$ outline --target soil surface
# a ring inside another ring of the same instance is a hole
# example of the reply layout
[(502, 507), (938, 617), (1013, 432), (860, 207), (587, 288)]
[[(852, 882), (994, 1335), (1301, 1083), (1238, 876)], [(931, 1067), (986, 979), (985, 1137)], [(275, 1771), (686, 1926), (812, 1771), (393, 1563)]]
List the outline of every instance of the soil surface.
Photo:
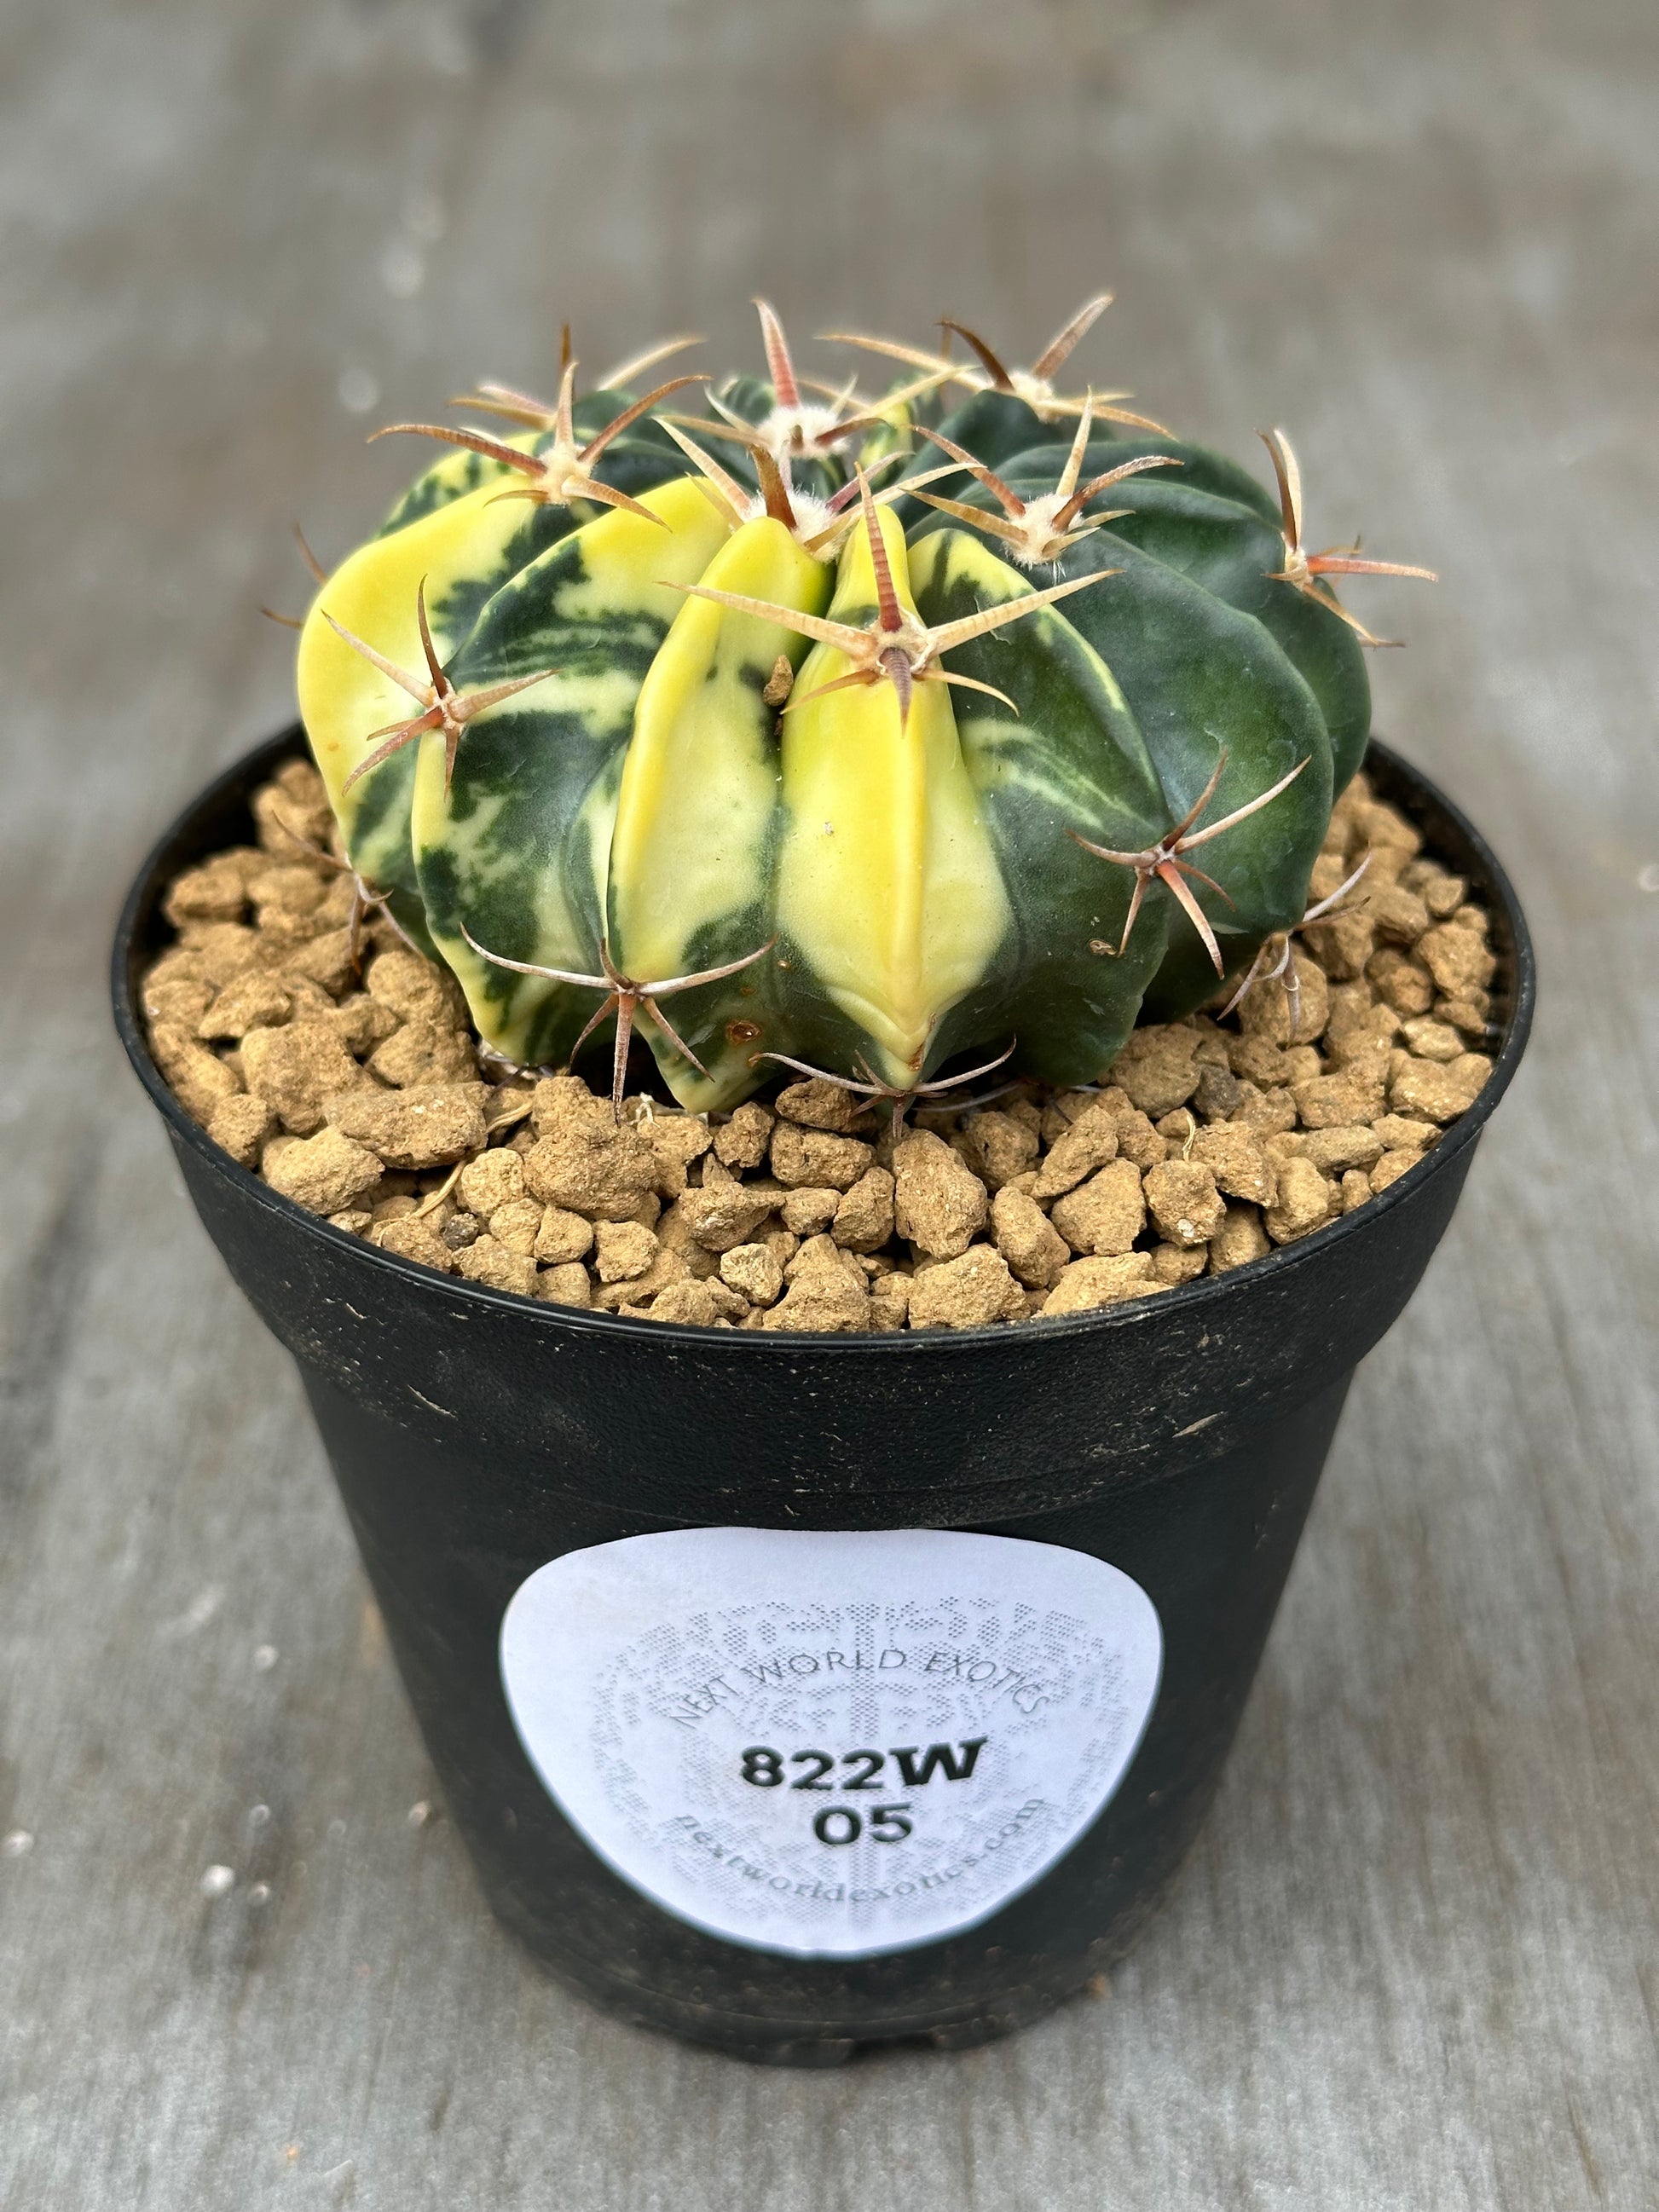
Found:
[(174, 880), (164, 908), (178, 937), (146, 974), (142, 998), (155, 1058), (185, 1109), (236, 1161), (335, 1226), (435, 1270), (546, 1302), (703, 1326), (823, 1332), (981, 1326), (1119, 1304), (1249, 1264), (1365, 1205), (1413, 1165), (1474, 1102), (1492, 1068), (1488, 918), (1460, 878), (1423, 853), (1420, 834), (1358, 775), (1337, 804), (1310, 893), (1327, 911), (1266, 948), (1241, 999), (1231, 984), (1207, 1013), (1140, 1029), (1095, 1085), (1062, 1091), (981, 1078), (969, 1097), (918, 1101), (902, 1121), (826, 1080), (798, 1080), (724, 1115), (691, 1115), (644, 1091), (626, 1099), (622, 1120), (580, 1074), (504, 1070), (483, 1050), (454, 979), (409, 946), (343, 864), (319, 777), (295, 761), (255, 795), (257, 844), (220, 852)]

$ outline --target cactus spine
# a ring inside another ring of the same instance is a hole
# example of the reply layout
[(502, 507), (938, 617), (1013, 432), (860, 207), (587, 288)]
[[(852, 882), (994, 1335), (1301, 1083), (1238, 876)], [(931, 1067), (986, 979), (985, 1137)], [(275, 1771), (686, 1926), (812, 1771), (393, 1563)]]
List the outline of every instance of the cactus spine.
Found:
[(564, 1066), (598, 1033), (612, 1036), (616, 1097), (636, 1024), (676, 1097), (694, 1109), (730, 1106), (783, 1065), (816, 1067), (879, 1097), (916, 1096), (966, 1056), (1059, 1084), (1091, 1080), (1116, 1054), (1142, 1008), (1164, 1017), (1196, 1006), (1301, 918), (1334, 797), (1359, 763), (1370, 726), (1364, 629), (1336, 599), (1333, 575), (1429, 573), (1304, 547), (1300, 475), (1283, 433), (1267, 434), (1278, 497), (1239, 468), (1100, 395), (1060, 396), (1054, 379), (1107, 301), (1091, 301), (1029, 371), (1011, 371), (971, 332), (969, 363), (878, 340), (849, 340), (901, 362), (908, 380), (877, 399), (804, 385), (773, 311), (760, 307), (769, 375), (712, 387), (706, 417), (661, 412), (684, 374), (634, 398), (625, 380), (692, 340), (657, 349), (579, 399), (568, 337), (554, 405), (491, 385), (459, 404), (495, 420), (488, 430), (400, 423), (453, 447), (319, 591), (299, 642), (301, 709), (355, 870), (404, 930), (455, 970), (486, 1043), (515, 1064)]

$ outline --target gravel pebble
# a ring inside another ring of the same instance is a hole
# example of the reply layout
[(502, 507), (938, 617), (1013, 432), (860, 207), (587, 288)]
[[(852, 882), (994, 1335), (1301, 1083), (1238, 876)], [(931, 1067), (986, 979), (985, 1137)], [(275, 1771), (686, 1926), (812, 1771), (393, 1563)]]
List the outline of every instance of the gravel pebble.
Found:
[(789, 1191), (777, 1209), (785, 1227), (796, 1237), (807, 1237), (824, 1232), (834, 1220), (844, 1194), (831, 1188), (817, 1188), (810, 1186)]
[(908, 1304), (911, 1328), (975, 1327), (1024, 1315), (1025, 1297), (1000, 1253), (987, 1244), (975, 1244), (962, 1255), (918, 1274), (912, 1283)]
[(1049, 1218), (1073, 1252), (1081, 1255), (1113, 1256), (1128, 1254), (1145, 1226), (1146, 1209), (1141, 1172), (1130, 1159), (1116, 1159), (1100, 1170), (1089, 1181), (1056, 1202)]
[(637, 1307), (647, 1303), (660, 1292), (679, 1283), (708, 1279), (696, 1276), (680, 1255), (659, 1244), (659, 1249), (643, 1273), (608, 1284), (599, 1278), (595, 1270), (588, 1269), (592, 1304), (615, 1312), (625, 1306)]
[(616, 1283), (644, 1275), (660, 1249), (656, 1234), (635, 1222), (599, 1221), (595, 1225), (593, 1267), (603, 1283)]
[(440, 1022), (419, 1018), (404, 1024), (374, 1048), (367, 1062), (369, 1072), (382, 1082), (395, 1088), (422, 1088), (472, 1079), (477, 1074), (476, 1052), (471, 1042)]
[(994, 1194), (1007, 1183), (1035, 1166), (1040, 1149), (1039, 1128), (1010, 1113), (991, 1109), (970, 1115), (960, 1133), (959, 1144), (964, 1158)]
[(773, 1103), (776, 1116), (802, 1127), (835, 1133), (847, 1134), (853, 1127), (860, 1110), (859, 1099), (840, 1085), (816, 1078), (790, 1085), (781, 1091)]
[(855, 1139), (781, 1121), (774, 1127), (770, 1148), (771, 1168), (778, 1182), (786, 1187), (830, 1187), (842, 1192), (850, 1188), (872, 1162), (872, 1146)]
[(416, 1172), (458, 1164), (484, 1146), (483, 1085), (473, 1083), (385, 1093), (361, 1085), (325, 1097), (323, 1109), (331, 1126), (374, 1151), (387, 1166)]
[(1372, 1195), (1380, 1194), (1423, 1158), (1420, 1149), (1386, 1151), (1370, 1172), (1368, 1181)]
[(1117, 1117), (1103, 1103), (1094, 1104), (1073, 1121), (1052, 1146), (1038, 1168), (1030, 1195), (1038, 1200), (1056, 1198), (1068, 1193), (1101, 1168), (1117, 1159), (1121, 1143)]
[(1198, 1089), (1200, 1071), (1194, 1058), (1197, 1038), (1191, 1030), (1175, 1024), (1155, 1024), (1134, 1030), (1109, 1072), (1109, 1080), (1126, 1092), (1132, 1105), (1154, 1120), (1187, 1102)]
[(262, 1149), (276, 1128), (276, 1118), (267, 1103), (249, 1094), (239, 1093), (222, 1097), (213, 1108), (205, 1125), (209, 1136), (243, 1167), (252, 1169), (258, 1164)]
[(719, 1254), (751, 1240), (755, 1231), (775, 1208), (772, 1195), (735, 1180), (712, 1183), (706, 1180), (700, 1188), (690, 1189), (676, 1202), (675, 1210), (684, 1221), (694, 1241), (709, 1253)]
[(1311, 1162), (1293, 1155), (1280, 1161), (1278, 1171), (1278, 1193), (1274, 1205), (1265, 1211), (1263, 1220), (1267, 1233), (1274, 1243), (1282, 1245), (1297, 1240), (1324, 1224), (1332, 1212), (1332, 1186)]
[(1322, 1173), (1338, 1176), (1352, 1170), (1370, 1168), (1381, 1156), (1384, 1148), (1383, 1140), (1373, 1127), (1364, 1125), (1335, 1125), (1309, 1132), (1299, 1153)]
[(532, 1296), (538, 1281), (536, 1264), (531, 1256), (512, 1251), (487, 1231), (455, 1255), (456, 1271), (464, 1278), (494, 1289)]
[(1210, 1242), (1208, 1264), (1211, 1273), (1220, 1274), (1267, 1255), (1272, 1246), (1256, 1207), (1236, 1203), (1227, 1206), (1223, 1221)]
[(669, 1285), (657, 1295), (648, 1309), (623, 1309), (633, 1317), (644, 1317), (654, 1321), (707, 1327), (726, 1325), (747, 1314), (747, 1301), (716, 1279), (692, 1280)]
[(207, 1042), (239, 1041), (255, 1027), (281, 1024), (290, 1020), (295, 1010), (294, 993), (276, 975), (264, 970), (252, 970), (234, 978), (216, 994), (198, 1021), (195, 1034)]
[(224, 1101), (240, 1092), (244, 1086), (236, 1072), (192, 1036), (183, 1024), (163, 1021), (152, 1024), (150, 1036), (156, 1060), (186, 1112), (200, 1124), (206, 1127)]
[(583, 1216), (550, 1204), (544, 1207), (532, 1249), (535, 1258), (546, 1264), (562, 1265), (583, 1260), (594, 1246), (596, 1227)]
[(289, 1133), (308, 1137), (321, 1128), (325, 1118), (325, 1100), (353, 1089), (373, 1090), (362, 1068), (326, 1024), (304, 1018), (283, 1026), (255, 1029), (242, 1040), (241, 1060), (249, 1091), (264, 1100)]
[(878, 1333), (894, 1333), (907, 1324), (909, 1301), (913, 1285), (911, 1277), (895, 1272), (872, 1282), (869, 1295), (867, 1327)]
[(783, 1268), (776, 1254), (762, 1243), (752, 1243), (736, 1247), (721, 1255), (719, 1268), (720, 1276), (728, 1286), (742, 1294), (753, 1306), (767, 1307), (775, 1304), (784, 1288)]
[(714, 1132), (713, 1148), (719, 1161), (733, 1170), (758, 1169), (767, 1158), (775, 1118), (769, 1110), (757, 1102), (750, 1101), (735, 1108), (729, 1121)]
[(1145, 1197), (1153, 1219), (1165, 1241), (1182, 1249), (1206, 1245), (1224, 1217), (1225, 1207), (1211, 1167), (1195, 1160), (1171, 1159), (1149, 1170), (1145, 1178)]
[(242, 870), (229, 855), (222, 855), (185, 871), (174, 879), (163, 902), (163, 913), (176, 927), (194, 921), (240, 921), (247, 902)]
[(266, 1181), (277, 1191), (313, 1212), (329, 1216), (352, 1206), (375, 1188), (386, 1170), (377, 1154), (331, 1127), (313, 1136), (272, 1139), (266, 1146), (261, 1167)]
[(950, 1146), (931, 1133), (918, 1128), (893, 1148), (896, 1232), (928, 1257), (948, 1260), (962, 1254), (988, 1219), (989, 1196), (983, 1183)]
[(1372, 1120), (1384, 1109), (1382, 1081), (1370, 1081), (1350, 1067), (1337, 1074), (1321, 1077), (1297, 1086), (1292, 1092), (1301, 1122), (1309, 1129), (1349, 1126)]
[(592, 1304), (591, 1284), (587, 1269), (578, 1261), (568, 1261), (542, 1267), (538, 1272), (533, 1295), (545, 1302), (584, 1309)]
[(1006, 1186), (997, 1193), (990, 1209), (995, 1243), (1014, 1275), (1030, 1288), (1050, 1289), (1071, 1259), (1070, 1247), (1030, 1196)]
[(455, 1272), (456, 1255), (427, 1218), (408, 1215), (375, 1226), (369, 1233), (369, 1239), (381, 1249), (448, 1273)]
[(1164, 1287), (1175, 1287), (1195, 1279), (1206, 1272), (1209, 1256), (1209, 1248), (1206, 1243), (1189, 1247), (1169, 1243), (1161, 1243), (1153, 1247), (1150, 1255), (1153, 1277)]
[(1446, 1065), (1429, 1060), (1412, 1060), (1397, 1071), (1389, 1086), (1389, 1103), (1395, 1112), (1444, 1125), (1472, 1107), (1492, 1070), (1492, 1060), (1482, 1054), (1463, 1054)]
[(1354, 1168), (1342, 1173), (1340, 1186), (1341, 1207), (1344, 1213), (1352, 1212), (1368, 1201), (1372, 1194), (1369, 1176), (1363, 1169)]
[(1479, 929), (1465, 924), (1468, 909), (1462, 909), (1449, 921), (1429, 930), (1415, 946), (1415, 952), (1439, 991), (1452, 998), (1467, 991), (1486, 988), (1495, 975), (1497, 963)]
[[(836, 1244), (857, 1253), (875, 1253), (890, 1242), (895, 1232), (896, 1210), (896, 1178), (890, 1171), (872, 1166), (841, 1195), (832, 1218), (832, 1233)], [(787, 1204), (783, 1212), (787, 1227), (796, 1227), (788, 1218)]]
[(549, 1128), (524, 1156), (525, 1182), (530, 1194), (546, 1203), (583, 1213), (594, 1220), (627, 1220), (653, 1189), (657, 1174), (655, 1155), (635, 1131), (614, 1123), (607, 1103), (588, 1095), (586, 1110), (568, 1100), (565, 1110), (547, 1115)]
[(1046, 1316), (1079, 1312), (1123, 1303), (1166, 1287), (1156, 1280), (1150, 1254), (1134, 1252), (1121, 1255), (1084, 1257), (1069, 1264), (1042, 1304), (1042, 1312)]
[(1385, 1003), (1403, 1017), (1415, 1017), (1430, 1012), (1437, 989), (1432, 974), (1420, 961), (1395, 948), (1383, 948), (1367, 963), (1365, 975)]
[(1192, 1142), (1191, 1162), (1208, 1170), (1217, 1189), (1228, 1197), (1263, 1205), (1272, 1203), (1275, 1188), (1273, 1171), (1260, 1133), (1246, 1123), (1227, 1122), (1200, 1128)]
[(713, 1137), (708, 1125), (693, 1115), (659, 1113), (641, 1118), (635, 1125), (653, 1153), (657, 1166), (656, 1194), (662, 1199), (671, 1200), (687, 1189), (691, 1166), (711, 1149)]
[(487, 1218), (500, 1208), (525, 1196), (523, 1163), (519, 1154), (502, 1146), (479, 1152), (463, 1167), (456, 1188), (457, 1200), (470, 1211)]
[(1456, 1027), (1432, 1016), (1422, 1016), (1406, 1022), (1401, 1028), (1407, 1047), (1413, 1056), (1446, 1064), (1462, 1055), (1467, 1048)]
[(832, 1261), (816, 1260), (799, 1268), (780, 1300), (764, 1313), (763, 1326), (769, 1330), (804, 1330), (814, 1333), (850, 1333), (869, 1327), (870, 1296), (863, 1279), (855, 1281), (849, 1269)]

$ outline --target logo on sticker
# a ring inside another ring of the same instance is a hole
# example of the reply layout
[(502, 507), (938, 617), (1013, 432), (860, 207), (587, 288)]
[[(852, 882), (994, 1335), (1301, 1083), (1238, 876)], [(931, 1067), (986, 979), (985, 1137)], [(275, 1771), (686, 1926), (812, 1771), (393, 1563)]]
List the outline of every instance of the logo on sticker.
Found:
[(505, 1692), (522, 1743), (548, 1790), (586, 1841), (630, 1884), (681, 1919), (738, 1944), (802, 1956), (865, 1957), (931, 1942), (983, 1921), (1048, 1869), (1096, 1819), (1118, 1787), (1151, 1715), (1158, 1683), (1163, 1640), (1155, 1607), (1129, 1577), (1088, 1554), (1018, 1540), (940, 1530), (850, 1534), (707, 1528), (629, 1538), (568, 1553), (531, 1575), (508, 1604), (500, 1641)]

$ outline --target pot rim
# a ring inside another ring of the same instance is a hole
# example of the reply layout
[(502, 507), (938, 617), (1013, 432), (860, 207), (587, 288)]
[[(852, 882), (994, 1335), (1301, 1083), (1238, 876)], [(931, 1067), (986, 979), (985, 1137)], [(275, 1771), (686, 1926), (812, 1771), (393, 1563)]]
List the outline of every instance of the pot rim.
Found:
[[(153, 1058), (131, 986), (138, 939), (160, 905), (162, 869), (200, 814), (289, 754), (306, 756), (302, 729), (295, 723), (253, 747), (196, 793), (148, 852), (124, 901), (112, 949), (111, 988), (115, 1028), (134, 1071), (173, 1134), (259, 1206), (345, 1249), (363, 1262), (485, 1310), (503, 1310), (522, 1322), (532, 1316), (552, 1334), (599, 1332), (714, 1356), (746, 1354), (760, 1333), (643, 1320), (539, 1301), (435, 1272), (368, 1243), (301, 1207), (232, 1159), (185, 1110)], [(1284, 1277), (1411, 1199), (1428, 1180), (1475, 1143), (1513, 1077), (1528, 1041), (1535, 1006), (1537, 967), (1531, 937), (1512, 884), (1492, 850), (1468, 817), (1422, 770), (1373, 736), (1361, 767), (1377, 769), (1461, 839), (1479, 870), (1478, 884), (1503, 911), (1512, 949), (1511, 996), (1493, 1069), (1478, 1098), (1416, 1164), (1356, 1212), (1222, 1276), (1204, 1275), (1150, 1298), (1066, 1316), (1033, 1316), (1019, 1325), (1019, 1338), (1036, 1330), (1045, 1340), (1130, 1328)], [(763, 1334), (786, 1351), (807, 1345), (831, 1357), (947, 1358), (964, 1356), (1008, 1340), (1008, 1324), (988, 1323), (971, 1328), (838, 1334), (777, 1330)]]

